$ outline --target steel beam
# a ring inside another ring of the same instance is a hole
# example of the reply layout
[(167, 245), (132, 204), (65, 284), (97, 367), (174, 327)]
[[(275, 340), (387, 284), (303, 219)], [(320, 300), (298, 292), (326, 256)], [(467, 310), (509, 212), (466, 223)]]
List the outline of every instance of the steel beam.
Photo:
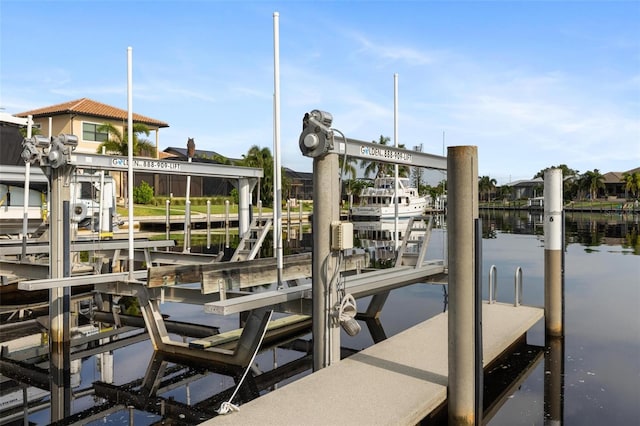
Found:
[(397, 164), (441, 170), (447, 170), (447, 157), (430, 154), (368, 142), (350, 138), (343, 139), (341, 136), (334, 135), (334, 146), (328, 151), (342, 155), (367, 160)]
[[(411, 284), (423, 282), (429, 282), (432, 277), (441, 277), (445, 271), (443, 262), (434, 263), (420, 268), (408, 267), (400, 267), (364, 273), (349, 277), (345, 283), (347, 292), (358, 298), (365, 297)], [(261, 307), (290, 303), (302, 303), (302, 300), (310, 297), (312, 287), (311, 283), (279, 290), (256, 293), (231, 299), (208, 303), (204, 305), (204, 311), (213, 314), (227, 315)]]
[[(234, 180), (240, 178), (253, 178), (257, 179), (263, 177), (263, 170), (258, 168), (244, 167), (219, 164), (161, 160), (137, 157), (133, 159), (133, 166), (134, 172), (139, 173), (141, 172), (152, 173), (229, 178)], [(71, 155), (70, 164), (79, 168), (87, 168), (97, 170), (115, 170), (124, 172), (128, 171), (128, 158), (120, 156), (108, 156), (95, 154), (75, 153)]]
[(0, 276), (28, 277), (36, 279), (47, 279), (49, 276), (49, 264), (33, 263), (23, 263), (14, 261), (0, 260)]
[[(47, 289), (58, 289), (60, 288), (95, 284), (112, 282), (117, 281), (126, 281), (129, 275), (128, 271), (121, 273), (112, 273), (71, 277), (24, 281), (18, 283), (18, 288), (22, 290), (31, 291)], [(140, 271), (134, 271), (134, 277), (138, 279), (142, 279), (146, 277), (147, 270), (142, 270)]]
[[(124, 250), (128, 249), (128, 240), (103, 240), (101, 241), (75, 241), (70, 243), (70, 252), (95, 251), (103, 251)], [(160, 240), (156, 241), (148, 240), (134, 240), (134, 249), (157, 249), (169, 247), (173, 247), (176, 245), (175, 240)], [(26, 247), (26, 255), (49, 253), (49, 242), (38, 242), (36, 243), (28, 243)], [(22, 248), (20, 244), (16, 242), (15, 244), (2, 244), (2, 255), (5, 256), (22, 254)]]

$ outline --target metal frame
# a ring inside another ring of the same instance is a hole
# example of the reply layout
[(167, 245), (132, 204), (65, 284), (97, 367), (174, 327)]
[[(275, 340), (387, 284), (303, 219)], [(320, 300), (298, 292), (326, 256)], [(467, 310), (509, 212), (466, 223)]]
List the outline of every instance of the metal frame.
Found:
[(422, 167), (439, 170), (447, 170), (447, 157), (430, 154), (368, 142), (350, 138), (343, 138), (334, 134), (334, 146), (327, 151), (336, 154), (363, 159), (389, 163), (406, 165), (418, 167)]
[[(134, 171), (139, 173), (144, 172), (148, 173), (171, 174), (198, 176), (206, 176), (223, 177), (232, 179), (247, 178), (253, 178), (257, 179), (263, 177), (263, 169), (207, 163), (200, 163), (177, 161), (150, 159), (138, 157), (133, 159), (133, 167)], [(95, 154), (73, 153), (70, 157), (69, 164), (81, 168), (85, 168), (99, 170), (115, 170), (124, 172), (128, 170), (128, 158), (120, 156), (108, 156)]]

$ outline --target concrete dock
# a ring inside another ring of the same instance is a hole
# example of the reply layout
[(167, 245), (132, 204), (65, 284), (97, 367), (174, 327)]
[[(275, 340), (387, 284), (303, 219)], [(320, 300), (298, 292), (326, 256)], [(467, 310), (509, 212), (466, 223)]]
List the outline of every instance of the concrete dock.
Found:
[[(218, 416), (202, 424), (205, 425), (317, 425), (338, 424), (361, 425), (414, 425), (443, 403), (447, 397), (448, 369), (448, 318), (445, 312), (347, 358), (240, 406), (240, 411)], [(544, 310), (540, 308), (499, 303), (483, 303), (483, 361), (485, 366), (497, 357), (544, 316)]]

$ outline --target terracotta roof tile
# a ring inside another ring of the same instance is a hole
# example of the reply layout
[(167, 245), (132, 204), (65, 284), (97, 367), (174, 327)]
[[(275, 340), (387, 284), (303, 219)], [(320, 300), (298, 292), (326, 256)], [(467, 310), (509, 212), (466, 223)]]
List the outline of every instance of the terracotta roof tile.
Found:
[[(39, 117), (75, 113), (96, 117), (120, 120), (125, 120), (129, 117), (127, 111), (86, 98), (71, 101), (20, 113), (15, 115), (19, 117), (26, 117), (31, 114), (34, 118)], [(138, 114), (133, 112), (133, 121), (157, 127), (169, 127), (168, 123)]]

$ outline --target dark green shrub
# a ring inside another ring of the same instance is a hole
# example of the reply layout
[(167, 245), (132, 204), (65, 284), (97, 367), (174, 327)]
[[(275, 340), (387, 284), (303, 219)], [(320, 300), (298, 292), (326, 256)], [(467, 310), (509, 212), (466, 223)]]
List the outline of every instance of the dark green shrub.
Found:
[(133, 197), (134, 203), (139, 204), (152, 204), (154, 196), (154, 191), (152, 187), (146, 182), (142, 181), (138, 187), (134, 187), (133, 192)]

